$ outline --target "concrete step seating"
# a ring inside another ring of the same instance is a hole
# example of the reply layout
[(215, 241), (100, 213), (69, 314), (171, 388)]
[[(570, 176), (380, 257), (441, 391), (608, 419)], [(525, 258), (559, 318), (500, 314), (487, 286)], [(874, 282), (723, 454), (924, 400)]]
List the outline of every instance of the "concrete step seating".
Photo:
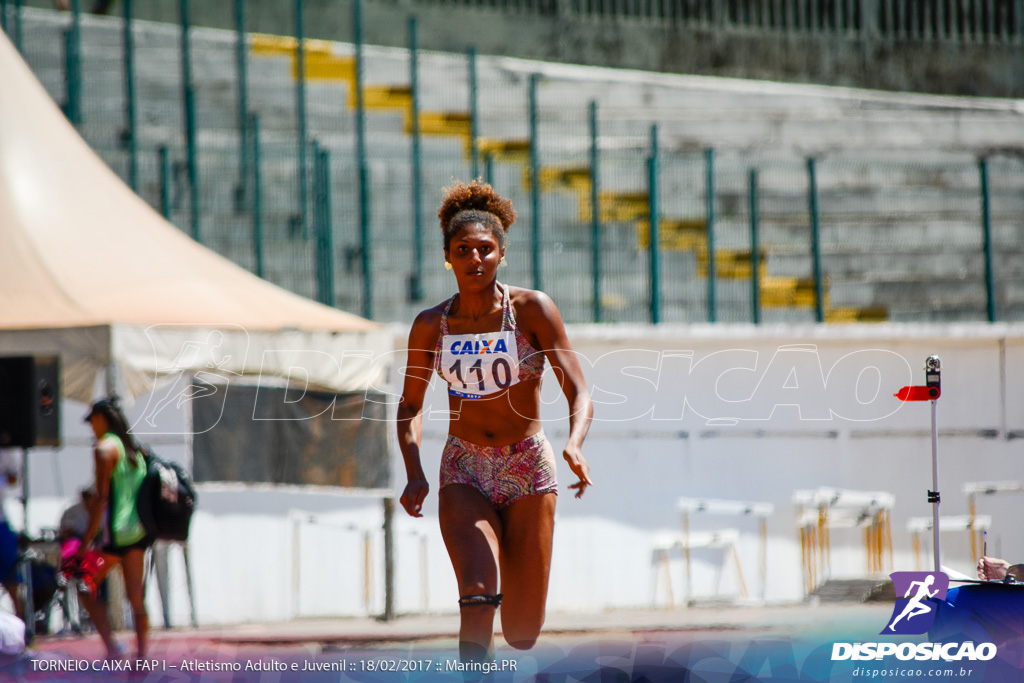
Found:
[[(703, 292), (710, 259), (704, 222), (701, 148), (718, 148), (715, 269), (723, 290), (752, 276), (745, 188), (746, 168), (759, 166), (762, 233), (758, 275), (764, 308), (791, 309), (799, 321), (815, 306), (813, 282), (809, 278), (806, 156), (820, 156), (819, 191), (829, 320), (909, 319), (929, 313), (942, 318), (945, 300), (884, 295), (887, 285), (923, 275), (957, 280), (965, 256), (977, 263), (977, 152), (1024, 144), (1021, 108), (1012, 102), (947, 98), (631, 72), (482, 57), (479, 63), (479, 162), (489, 161), (527, 224), (530, 187), (525, 87), (531, 74), (541, 73), (538, 95), (545, 244), (577, 251), (585, 273), (590, 218), (587, 105), (597, 101), (602, 155), (600, 205), (608, 245), (638, 253), (648, 249), (649, 227), (643, 165), (649, 144), (646, 120), (658, 121), (663, 158), (661, 248), (685, 257), (664, 270), (668, 292), (677, 276), (694, 279), (688, 288)], [(192, 39), (203, 200), (204, 242), (247, 265), (245, 206), (238, 203), (239, 134), (234, 33), (193, 28)], [(295, 239), (293, 218), (298, 212), (295, 97), (298, 62), (294, 37), (249, 35), (249, 107), (260, 114), (266, 154), (264, 161), (264, 233), (272, 240)], [(411, 201), (393, 201), (409, 183), (410, 94), (407, 50), (365, 46), (364, 77), (376, 231), (411, 225)], [(352, 45), (310, 40), (304, 46), (310, 135), (332, 152), (336, 247), (353, 250), (357, 174), (351, 169), (355, 67)], [(471, 144), (465, 55), (420, 52), (420, 125), (430, 200), (423, 203), (428, 239), (435, 239), (436, 178), (468, 177)], [(135, 36), (140, 148), (152, 157), (157, 144), (170, 144), (181, 183), (182, 128), (179, 32), (176, 26), (137, 22)], [(124, 175), (121, 21), (83, 16), (85, 92), (83, 133), (117, 172)], [(28, 60), (56, 101), (64, 99), (61, 33), (70, 21), (65, 13), (25, 10)], [(992, 173), (996, 244), (1018, 245), (1024, 206), (1017, 175)], [(405, 319), (410, 242), (398, 239), (388, 250), (389, 273), (380, 275), (378, 314), (382, 319)], [(299, 244), (266, 253), (267, 263), (279, 261), (267, 278), (299, 291), (310, 270), (295, 260), (310, 247)], [(619, 283), (637, 282), (636, 269), (615, 258), (605, 273), (610, 302), (618, 299)], [(999, 272), (1013, 277), (1003, 297), (1008, 311), (1024, 286), (1014, 264), (1020, 250), (1008, 249)], [(140, 193), (157, 205), (160, 170), (151, 162), (141, 164)], [(945, 259), (941, 250), (923, 259), (914, 249), (923, 238), (956, 250)], [(726, 302), (737, 310), (718, 314), (719, 319), (748, 319), (750, 298)], [(187, 188), (178, 187), (174, 217), (187, 231)], [(868, 280), (873, 300), (846, 294)], [(647, 296), (640, 286), (627, 292), (633, 308)], [(514, 238), (524, 252), (529, 242), (524, 227)], [(447, 291), (451, 284), (440, 279), (427, 293)], [(338, 303), (346, 301), (344, 278), (338, 277)], [(568, 281), (566, 291), (588, 292), (590, 287)], [(586, 312), (589, 304), (575, 300), (566, 307)], [(948, 316), (963, 315), (959, 300)]]

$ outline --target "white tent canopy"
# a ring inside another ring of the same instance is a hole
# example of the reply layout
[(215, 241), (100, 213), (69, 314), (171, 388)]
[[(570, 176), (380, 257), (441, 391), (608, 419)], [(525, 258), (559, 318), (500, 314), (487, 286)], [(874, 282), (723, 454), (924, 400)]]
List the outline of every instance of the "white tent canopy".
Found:
[(393, 345), (386, 327), (311, 301), (266, 282), (191, 240), (134, 194), (81, 139), (33, 75), (5, 35), (0, 35), (0, 218), (0, 355), (61, 355), (63, 395), (88, 402), (101, 372), (113, 369), (119, 377), (118, 390), (129, 399), (148, 392), (161, 380), (214, 367), (221, 376), (271, 375), (289, 377), (334, 391), (359, 391), (382, 382), (385, 371), (384, 355)]

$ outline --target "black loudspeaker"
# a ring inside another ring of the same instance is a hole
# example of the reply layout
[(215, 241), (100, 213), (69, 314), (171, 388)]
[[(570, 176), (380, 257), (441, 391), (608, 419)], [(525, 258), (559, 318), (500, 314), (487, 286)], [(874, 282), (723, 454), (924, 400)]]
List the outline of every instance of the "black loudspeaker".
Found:
[(0, 447), (12, 447), (29, 448), (39, 446), (60, 446), (61, 440), (60, 423), (60, 368), (59, 357), (53, 356), (41, 357), (19, 356), (15, 357), (0, 357)]

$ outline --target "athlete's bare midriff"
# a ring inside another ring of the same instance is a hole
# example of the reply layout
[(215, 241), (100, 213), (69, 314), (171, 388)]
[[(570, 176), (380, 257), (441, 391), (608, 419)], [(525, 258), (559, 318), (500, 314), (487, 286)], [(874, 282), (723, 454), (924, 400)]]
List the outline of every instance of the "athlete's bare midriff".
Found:
[(539, 414), (541, 381), (537, 379), (521, 382), (498, 394), (478, 399), (468, 399), (449, 395), (450, 424), (449, 433), (461, 439), (483, 446), (500, 446), (514, 444), (541, 431), (542, 426)]

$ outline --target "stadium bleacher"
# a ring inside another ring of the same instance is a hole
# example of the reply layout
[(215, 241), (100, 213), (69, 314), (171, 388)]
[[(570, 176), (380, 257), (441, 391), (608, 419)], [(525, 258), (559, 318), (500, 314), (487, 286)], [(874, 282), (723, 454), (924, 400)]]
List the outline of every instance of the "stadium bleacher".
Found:
[[(807, 159), (815, 158), (826, 321), (967, 321), (987, 319), (979, 159), (987, 159), (996, 308), (1001, 321), (1024, 318), (1023, 162), (1014, 150), (1024, 149), (1024, 108), (1015, 100), (948, 97), (638, 72), (482, 56), (478, 57), (478, 148), (490, 154), (491, 180), (515, 202), (520, 214), (505, 279), (531, 285), (528, 80), (538, 73), (538, 131), (541, 187), (542, 281), (570, 322), (592, 320), (588, 105), (595, 101), (599, 114), (603, 321), (648, 321), (647, 159), (651, 124), (657, 124), (661, 162), (662, 321), (703, 322), (709, 318), (705, 149), (714, 149), (717, 321), (748, 322), (752, 317), (748, 172), (757, 169), (762, 321), (814, 322), (815, 315)], [(434, 212), (442, 185), (469, 177), (469, 91), (466, 54), (419, 52), (424, 299), (411, 302), (409, 279), (413, 271), (409, 51), (365, 45), (364, 73), (373, 255), (373, 318), (401, 322), (451, 289), (441, 264)], [(311, 196), (302, 222), (299, 202), (295, 40), (286, 36), (251, 34), (247, 41), (248, 107), (260, 116), (263, 276), (305, 296), (317, 296)], [(195, 28), (191, 32), (193, 85), (195, 89), (201, 242), (250, 269), (255, 269), (252, 205), (241, 163), (236, 35), (229, 31)], [(354, 46), (309, 40), (306, 45), (308, 137), (332, 153), (332, 219), (335, 251), (334, 304), (357, 313), (363, 310), (354, 108)], [(134, 28), (140, 195), (159, 210), (163, 186), (157, 148), (166, 144), (170, 151), (170, 218), (186, 232), (191, 224), (184, 130), (179, 26), (138, 21)], [(116, 172), (127, 178), (129, 153), (125, 147), (123, 24), (118, 17), (82, 17), (82, 135)], [(57, 102), (67, 97), (64, 37), (69, 14), (26, 8), (24, 18), (24, 56)]]

